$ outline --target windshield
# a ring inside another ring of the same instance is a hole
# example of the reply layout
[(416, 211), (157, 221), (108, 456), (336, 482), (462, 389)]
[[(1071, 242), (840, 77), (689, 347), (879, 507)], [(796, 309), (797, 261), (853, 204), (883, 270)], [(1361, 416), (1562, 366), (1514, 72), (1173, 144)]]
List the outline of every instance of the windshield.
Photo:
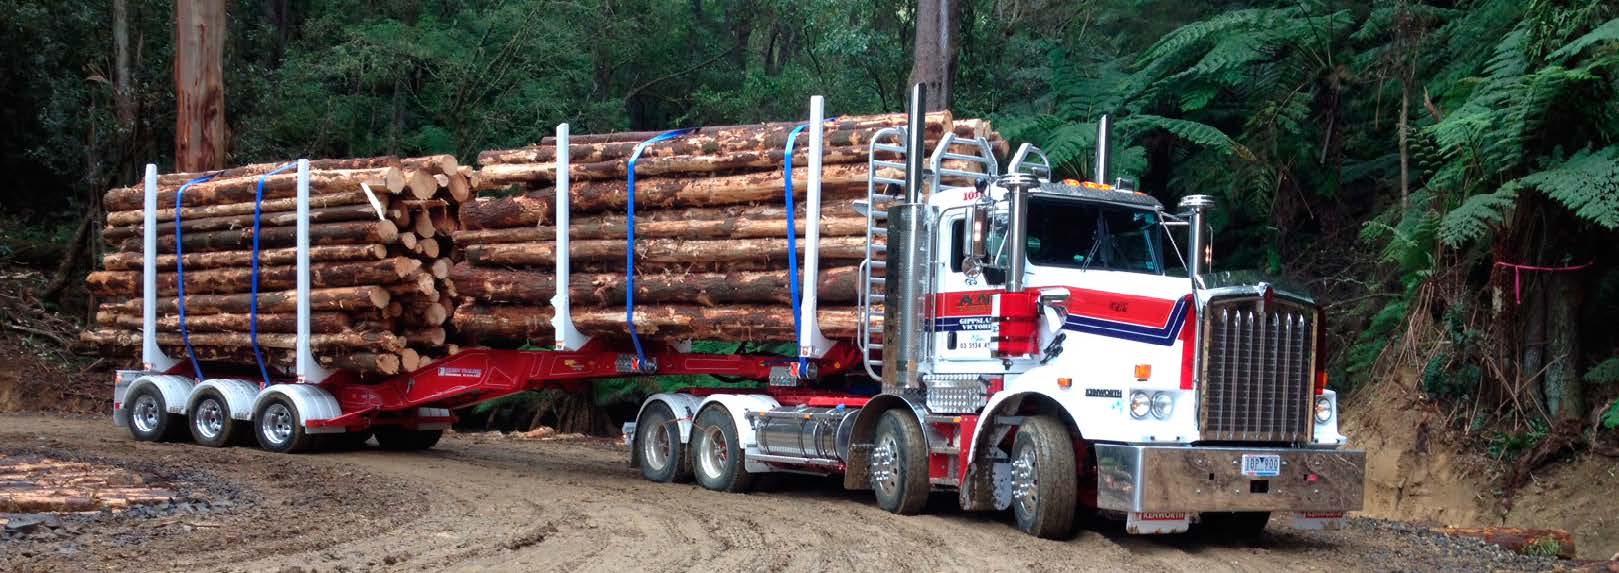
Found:
[(1028, 209), (1027, 261), (1034, 265), (1084, 269), (1089, 268), (1158, 274), (1164, 273), (1161, 255), (1162, 232), (1156, 211), (1035, 196), (1029, 199)]

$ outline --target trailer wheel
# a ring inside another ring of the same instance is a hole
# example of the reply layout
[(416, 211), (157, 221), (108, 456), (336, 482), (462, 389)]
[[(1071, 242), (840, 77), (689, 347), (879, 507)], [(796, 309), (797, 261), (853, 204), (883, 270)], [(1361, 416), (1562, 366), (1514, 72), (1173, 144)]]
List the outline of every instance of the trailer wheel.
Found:
[(131, 435), (138, 441), (163, 442), (182, 441), (187, 433), (185, 416), (168, 413), (166, 401), (158, 388), (152, 385), (145, 385), (128, 398)]
[(1077, 492), (1073, 441), (1064, 425), (1052, 416), (1033, 416), (1026, 419), (1018, 429), (1014, 442), (1011, 465), (1013, 509), (1019, 529), (1041, 538), (1053, 539), (1068, 535), (1072, 530)]
[(754, 475), (746, 471), (743, 452), (734, 423), (729, 413), (720, 407), (710, 407), (702, 411), (695, 421), (691, 443), (691, 463), (697, 483), (710, 490), (737, 493), (748, 491), (751, 487)]
[(239, 442), (244, 434), (240, 430), (242, 424), (232, 418), (228, 404), (218, 390), (208, 389), (203, 391), (190, 409), (188, 424), (192, 438), (197, 444), (209, 447), (223, 447)]
[(414, 451), (430, 449), (439, 442), (443, 434), (443, 430), (410, 430), (399, 428), (378, 428), (375, 432), (375, 436), (381, 449), (391, 451)]
[(637, 423), (635, 442), (635, 454), (644, 477), (654, 482), (686, 482), (692, 479), (691, 461), (686, 454), (686, 449), (680, 438), (679, 429), (672, 411), (666, 403), (654, 402), (646, 407)]
[(930, 491), (928, 472), (928, 447), (920, 425), (914, 416), (902, 409), (891, 409), (882, 414), (875, 431), (874, 447), (870, 455), (870, 471), (871, 481), (879, 506), (892, 513), (907, 515), (919, 513), (925, 507)]
[(292, 400), (284, 396), (277, 394), (264, 399), (256, 409), (253, 418), (254, 433), (260, 448), (269, 451), (283, 453), (299, 453), (309, 450), (313, 444), (313, 437), (308, 434), (302, 424), (301, 416)]

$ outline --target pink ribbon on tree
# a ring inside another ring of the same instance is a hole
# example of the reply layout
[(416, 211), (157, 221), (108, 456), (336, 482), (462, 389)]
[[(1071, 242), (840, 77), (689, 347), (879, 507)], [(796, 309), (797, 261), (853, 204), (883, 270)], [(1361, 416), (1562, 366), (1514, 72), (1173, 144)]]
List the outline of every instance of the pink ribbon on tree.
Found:
[(1578, 265), (1553, 267), (1518, 264), (1496, 261), (1495, 266), (1513, 269), (1514, 279), (1515, 304), (1521, 304), (1521, 275), (1524, 271), (1539, 272), (1571, 272), (1587, 268), (1593, 265), (1590, 262)]

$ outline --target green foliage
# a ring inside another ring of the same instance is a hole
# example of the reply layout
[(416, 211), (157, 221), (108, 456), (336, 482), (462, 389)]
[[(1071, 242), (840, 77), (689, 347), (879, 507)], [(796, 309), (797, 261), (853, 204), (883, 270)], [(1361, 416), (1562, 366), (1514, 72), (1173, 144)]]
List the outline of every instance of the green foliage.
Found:
[(1482, 193), (1469, 197), (1458, 207), (1444, 214), (1437, 235), (1438, 239), (1449, 247), (1459, 247), (1485, 236), (1496, 226), (1500, 224), (1508, 211), (1516, 204), (1518, 185), (1508, 185), (1493, 193)]
[(1546, 422), (1536, 419), (1531, 419), (1528, 423), (1528, 429), (1524, 431), (1503, 432), (1499, 431), (1491, 433), (1488, 441), (1487, 450), (1490, 456), (1498, 460), (1509, 460), (1514, 459), (1526, 450), (1530, 449), (1539, 444), (1549, 434), (1549, 427)]
[(1560, 543), (1555, 539), (1547, 537), (1539, 539), (1527, 545), (1520, 549), (1520, 553), (1527, 556), (1544, 557), (1558, 557), (1562, 552), (1562, 548)]
[(1600, 422), (1602, 428), (1610, 430), (1619, 429), (1619, 400), (1609, 406), (1608, 410), (1601, 415)]
[(1585, 150), (1552, 168), (1523, 177), (1513, 183), (1538, 190), (1560, 203), (1580, 217), (1608, 229), (1619, 228), (1619, 144), (1595, 152)]

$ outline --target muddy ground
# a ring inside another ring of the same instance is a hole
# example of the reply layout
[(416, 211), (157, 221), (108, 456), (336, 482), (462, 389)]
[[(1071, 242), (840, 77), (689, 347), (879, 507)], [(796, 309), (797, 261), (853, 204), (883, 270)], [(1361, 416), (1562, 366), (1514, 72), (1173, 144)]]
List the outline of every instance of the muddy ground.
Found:
[(1517, 556), (1472, 541), (1444, 538), (1398, 522), (1355, 518), (1345, 531), (1296, 532), (1277, 519), (1262, 538), (1245, 544), (1219, 540), (1203, 533), (1149, 538), (1125, 535), (1115, 522), (1090, 523), (1068, 541), (1039, 540), (1015, 531), (1004, 515), (967, 513), (952, 509), (949, 497), (935, 499), (926, 516), (892, 516), (875, 507), (868, 492), (843, 492), (836, 482), (817, 478), (787, 479), (765, 491), (744, 495), (709, 492), (694, 486), (649, 483), (626, 465), (626, 449), (607, 440), (535, 441), (484, 434), (450, 435), (432, 451), (404, 454), (374, 449), (286, 456), (245, 448), (208, 449), (192, 445), (137, 443), (102, 417), (3, 415), (0, 419), (0, 455), (96, 462), (127, 468), (183, 493), (178, 502), (127, 513), (67, 516), (58, 525), (0, 535), (0, 571), (139, 570), (316, 571), (527, 570), (548, 571), (826, 571), (1050, 570), (1055, 571), (1527, 571), (1552, 569), (1556, 562)]

